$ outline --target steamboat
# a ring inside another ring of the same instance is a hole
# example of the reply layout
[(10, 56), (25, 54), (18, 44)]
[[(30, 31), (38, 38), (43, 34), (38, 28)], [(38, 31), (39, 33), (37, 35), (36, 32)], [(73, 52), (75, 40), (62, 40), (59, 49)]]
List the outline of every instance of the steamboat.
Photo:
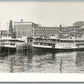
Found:
[(39, 48), (46, 49), (59, 50), (83, 50), (84, 48), (84, 39), (80, 38), (72, 38), (66, 39), (58, 38), (54, 36), (51, 36), (51, 37), (47, 39), (43, 38), (35, 38), (32, 45), (34, 48)]
[(24, 39), (22, 38), (16, 38), (6, 37), (2, 37), (0, 40), (1, 47), (0, 48), (2, 48), (14, 51), (17, 49), (22, 49), (22, 48), (26, 43)]

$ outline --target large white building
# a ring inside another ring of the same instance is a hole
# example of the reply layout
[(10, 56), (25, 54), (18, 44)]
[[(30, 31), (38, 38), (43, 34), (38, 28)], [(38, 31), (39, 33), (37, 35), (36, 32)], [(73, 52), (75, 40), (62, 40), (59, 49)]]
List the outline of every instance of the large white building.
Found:
[(20, 37), (24, 36), (31, 37), (33, 35), (32, 32), (33, 28), (38, 26), (38, 25), (32, 22), (23, 22), (23, 20), (19, 21), (21, 22), (14, 22), (14, 26), (13, 31), (16, 35), (16, 37)]

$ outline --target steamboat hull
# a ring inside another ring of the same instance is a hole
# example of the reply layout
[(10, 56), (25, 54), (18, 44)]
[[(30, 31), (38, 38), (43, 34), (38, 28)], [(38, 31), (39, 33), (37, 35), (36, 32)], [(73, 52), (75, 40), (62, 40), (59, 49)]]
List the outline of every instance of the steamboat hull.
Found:
[(78, 51), (84, 51), (84, 47), (82, 48), (53, 48), (41, 47), (34, 47), (33, 45), (33, 50), (36, 51), (46, 51), (53, 52), (51, 51), (59, 52), (62, 51), (60, 52), (65, 52)]
[(52, 51), (83, 51), (84, 49), (84, 40), (74, 40), (76, 41), (72, 40), (58, 40), (54, 39), (56, 40), (51, 39), (47, 40), (46, 41), (42, 39), (43, 40), (38, 41), (40, 40), (35, 40), (33, 44), (32, 45), (33, 47), (39, 49), (40, 51), (40, 49)]

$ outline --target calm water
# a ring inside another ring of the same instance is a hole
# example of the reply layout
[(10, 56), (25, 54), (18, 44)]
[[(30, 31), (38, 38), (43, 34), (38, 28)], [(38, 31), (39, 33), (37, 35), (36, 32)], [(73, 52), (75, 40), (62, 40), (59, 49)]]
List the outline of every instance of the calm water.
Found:
[(7, 72), (11, 73), (9, 72), (14, 73), (16, 72), (23, 73), (21, 72), (26, 73), (33, 73), (37, 72), (42, 73), (83, 73), (84, 71), (84, 51), (76, 52), (77, 51), (71, 52), (46, 52), (42, 51), (38, 53), (34, 52), (29, 52), (17, 51), (17, 52), (4, 55), (0, 53), (0, 72)]

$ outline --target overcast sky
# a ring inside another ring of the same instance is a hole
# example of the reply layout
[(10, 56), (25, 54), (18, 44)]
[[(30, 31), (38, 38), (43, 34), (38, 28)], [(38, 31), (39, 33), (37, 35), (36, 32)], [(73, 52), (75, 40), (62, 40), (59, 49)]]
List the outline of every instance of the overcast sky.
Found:
[(30, 21), (34, 22), (38, 24), (40, 24), (44, 26), (57, 26), (61, 24), (67, 26), (72, 25), (74, 22), (79, 21), (84, 21), (84, 2), (0, 2), (0, 29), (7, 29), (7, 23), (10, 21), (8, 20), (19, 21), (22, 19), (25, 21), (29, 21), (30, 23)]

